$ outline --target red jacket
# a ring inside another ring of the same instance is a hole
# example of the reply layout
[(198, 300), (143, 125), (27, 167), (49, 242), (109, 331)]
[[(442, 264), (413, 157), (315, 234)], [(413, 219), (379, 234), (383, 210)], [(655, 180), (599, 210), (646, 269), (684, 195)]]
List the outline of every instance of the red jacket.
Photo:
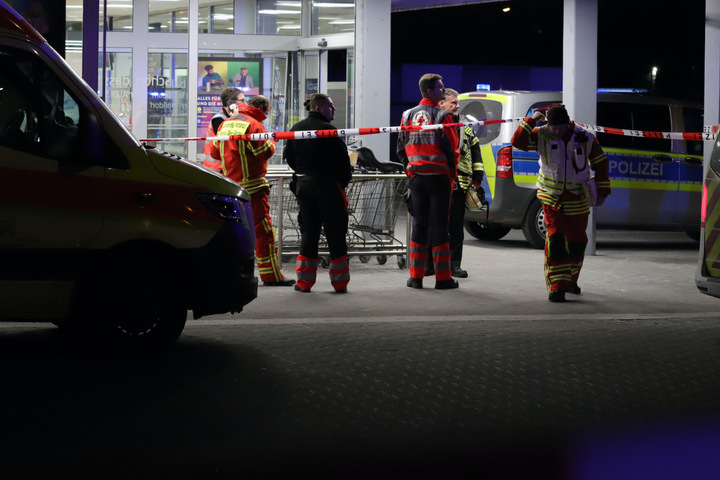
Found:
[[(406, 165), (406, 171), (408, 175), (419, 174), (446, 174), (454, 181), (459, 158), (459, 138), (456, 128), (443, 128), (434, 130), (427, 130), (412, 132), (400, 132), (398, 139), (398, 155)], [(416, 125), (450, 123), (454, 123), (453, 115), (449, 112), (439, 108), (436, 102), (427, 98), (423, 98), (419, 105), (403, 113), (401, 125)]]
[[(267, 171), (267, 162), (274, 155), (276, 142), (272, 140), (252, 141), (244, 141), (230, 140), (219, 142), (219, 147), (223, 164), (222, 169), (223, 174), (238, 183), (250, 193), (254, 193), (262, 188), (270, 186), (265, 178)], [(246, 104), (239, 106), (237, 113), (223, 122), (218, 130), (218, 136), (263, 133), (267, 132), (261, 122), (267, 117), (262, 111), (255, 107)]]
[[(204, 166), (211, 168), (220, 172), (222, 168), (221, 156), (219, 150), (214, 141), (206, 140), (205, 143), (203, 152), (205, 156), (204, 161)], [(224, 109), (222, 109), (214, 115), (208, 124), (205, 135), (206, 138), (216, 136), (216, 132), (213, 126), (213, 120), (217, 118), (227, 119), (228, 117)]]

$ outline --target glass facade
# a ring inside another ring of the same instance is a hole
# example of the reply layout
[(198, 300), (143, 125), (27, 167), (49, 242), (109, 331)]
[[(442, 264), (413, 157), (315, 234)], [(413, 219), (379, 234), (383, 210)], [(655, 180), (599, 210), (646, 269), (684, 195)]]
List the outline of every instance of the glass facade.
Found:
[[(112, 52), (106, 54), (105, 74), (106, 72), (104, 97), (106, 103), (114, 113), (128, 129), (132, 130), (132, 84), (133, 80), (132, 67), (132, 53), (128, 52)], [(103, 83), (102, 72), (102, 67), (99, 71), (99, 86)]]
[(199, 12), (198, 29), (199, 33), (206, 33), (229, 34), (235, 33), (234, 22), (234, 7), (233, 2), (219, 2), (207, 5), (200, 5)]
[[(149, 53), (148, 58), (147, 107), (147, 138), (188, 138), (188, 55), (173, 53)], [(188, 156), (187, 141), (175, 141), (173, 142), (159, 142), (155, 145), (160, 149), (184, 157)]]
[(314, 35), (353, 32), (355, 23), (354, 0), (336, 0), (331, 2), (312, 0), (312, 15), (311, 13), (312, 24), (311, 34)]
[[(271, 99), (271, 110), (265, 123), (268, 131), (284, 131), (306, 115), (303, 104), (307, 95), (319, 91), (330, 93), (341, 111), (334, 122), (338, 127), (352, 126), (353, 105), (352, 78), (328, 84), (328, 49), (317, 44), (336, 35), (332, 49), (342, 51), (340, 70), (351, 72), (354, 41), (353, 33), (355, 8), (352, 0), (329, 2), (293, 0), (107, 0), (107, 10), (104, 0), (99, 0), (98, 73), (98, 93), (133, 134), (139, 139), (165, 138), (179, 140), (154, 143), (161, 149), (202, 163), (203, 142), (184, 140), (190, 137), (204, 137), (207, 120), (221, 108), (219, 100), (222, 88), (241, 84), (233, 80), (243, 65), (250, 68), (254, 85), (247, 87), (246, 96), (261, 94)], [(66, 0), (66, 59), (77, 72), (87, 78), (87, 72), (83, 72), (83, 7), (89, 0)], [(223, 81), (209, 89), (202, 83), (209, 63)], [(271, 164), (281, 163), (282, 141)], [(311, 48), (300, 48), (300, 40), (308, 38)]]

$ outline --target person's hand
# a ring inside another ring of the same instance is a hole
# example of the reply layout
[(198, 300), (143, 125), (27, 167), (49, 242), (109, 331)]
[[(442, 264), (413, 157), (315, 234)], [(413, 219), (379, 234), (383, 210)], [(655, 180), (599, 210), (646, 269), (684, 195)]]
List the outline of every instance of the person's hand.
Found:
[(596, 201), (596, 206), (600, 206), (603, 205), (604, 202), (607, 197), (606, 195), (598, 194)]
[(472, 180), (469, 187), (474, 190), (478, 190), (481, 186), (481, 184), (480, 182), (476, 180)]

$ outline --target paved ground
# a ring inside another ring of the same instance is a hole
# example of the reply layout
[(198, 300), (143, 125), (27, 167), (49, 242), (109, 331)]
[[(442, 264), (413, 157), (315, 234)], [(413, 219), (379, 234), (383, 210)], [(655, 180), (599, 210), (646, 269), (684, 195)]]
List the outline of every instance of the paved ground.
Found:
[(351, 262), (352, 279), (347, 295), (334, 294), (323, 272), (313, 293), (305, 294), (282, 288), (260, 287), (259, 296), (243, 313), (190, 321), (175, 350), (154, 359), (126, 359), (68, 351), (50, 326), (4, 325), (0, 330), (0, 376), (3, 380), (0, 473), (5, 478), (289, 478), (460, 478), (593, 480), (720, 479), (717, 451), (720, 447), (720, 300), (697, 293), (693, 279), (698, 245), (681, 234), (600, 232), (596, 256), (587, 258), (580, 283), (584, 293), (565, 304), (549, 304), (544, 286), (541, 251), (529, 249), (517, 231), (504, 240), (486, 245), (468, 238), (464, 265), (471, 274), (456, 291), (414, 290), (406, 287), (407, 270), (399, 270), (393, 257), (386, 264)]

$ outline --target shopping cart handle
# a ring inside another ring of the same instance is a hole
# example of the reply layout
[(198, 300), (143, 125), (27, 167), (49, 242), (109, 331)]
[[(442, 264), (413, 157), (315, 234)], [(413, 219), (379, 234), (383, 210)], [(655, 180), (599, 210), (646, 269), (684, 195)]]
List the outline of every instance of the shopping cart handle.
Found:
[(358, 154), (358, 158), (357, 162), (359, 166), (364, 167), (369, 170), (376, 170), (382, 173), (404, 172), (404, 168), (402, 164), (398, 162), (388, 161), (381, 161), (377, 159), (372, 150), (367, 147), (359, 147), (354, 149)]

